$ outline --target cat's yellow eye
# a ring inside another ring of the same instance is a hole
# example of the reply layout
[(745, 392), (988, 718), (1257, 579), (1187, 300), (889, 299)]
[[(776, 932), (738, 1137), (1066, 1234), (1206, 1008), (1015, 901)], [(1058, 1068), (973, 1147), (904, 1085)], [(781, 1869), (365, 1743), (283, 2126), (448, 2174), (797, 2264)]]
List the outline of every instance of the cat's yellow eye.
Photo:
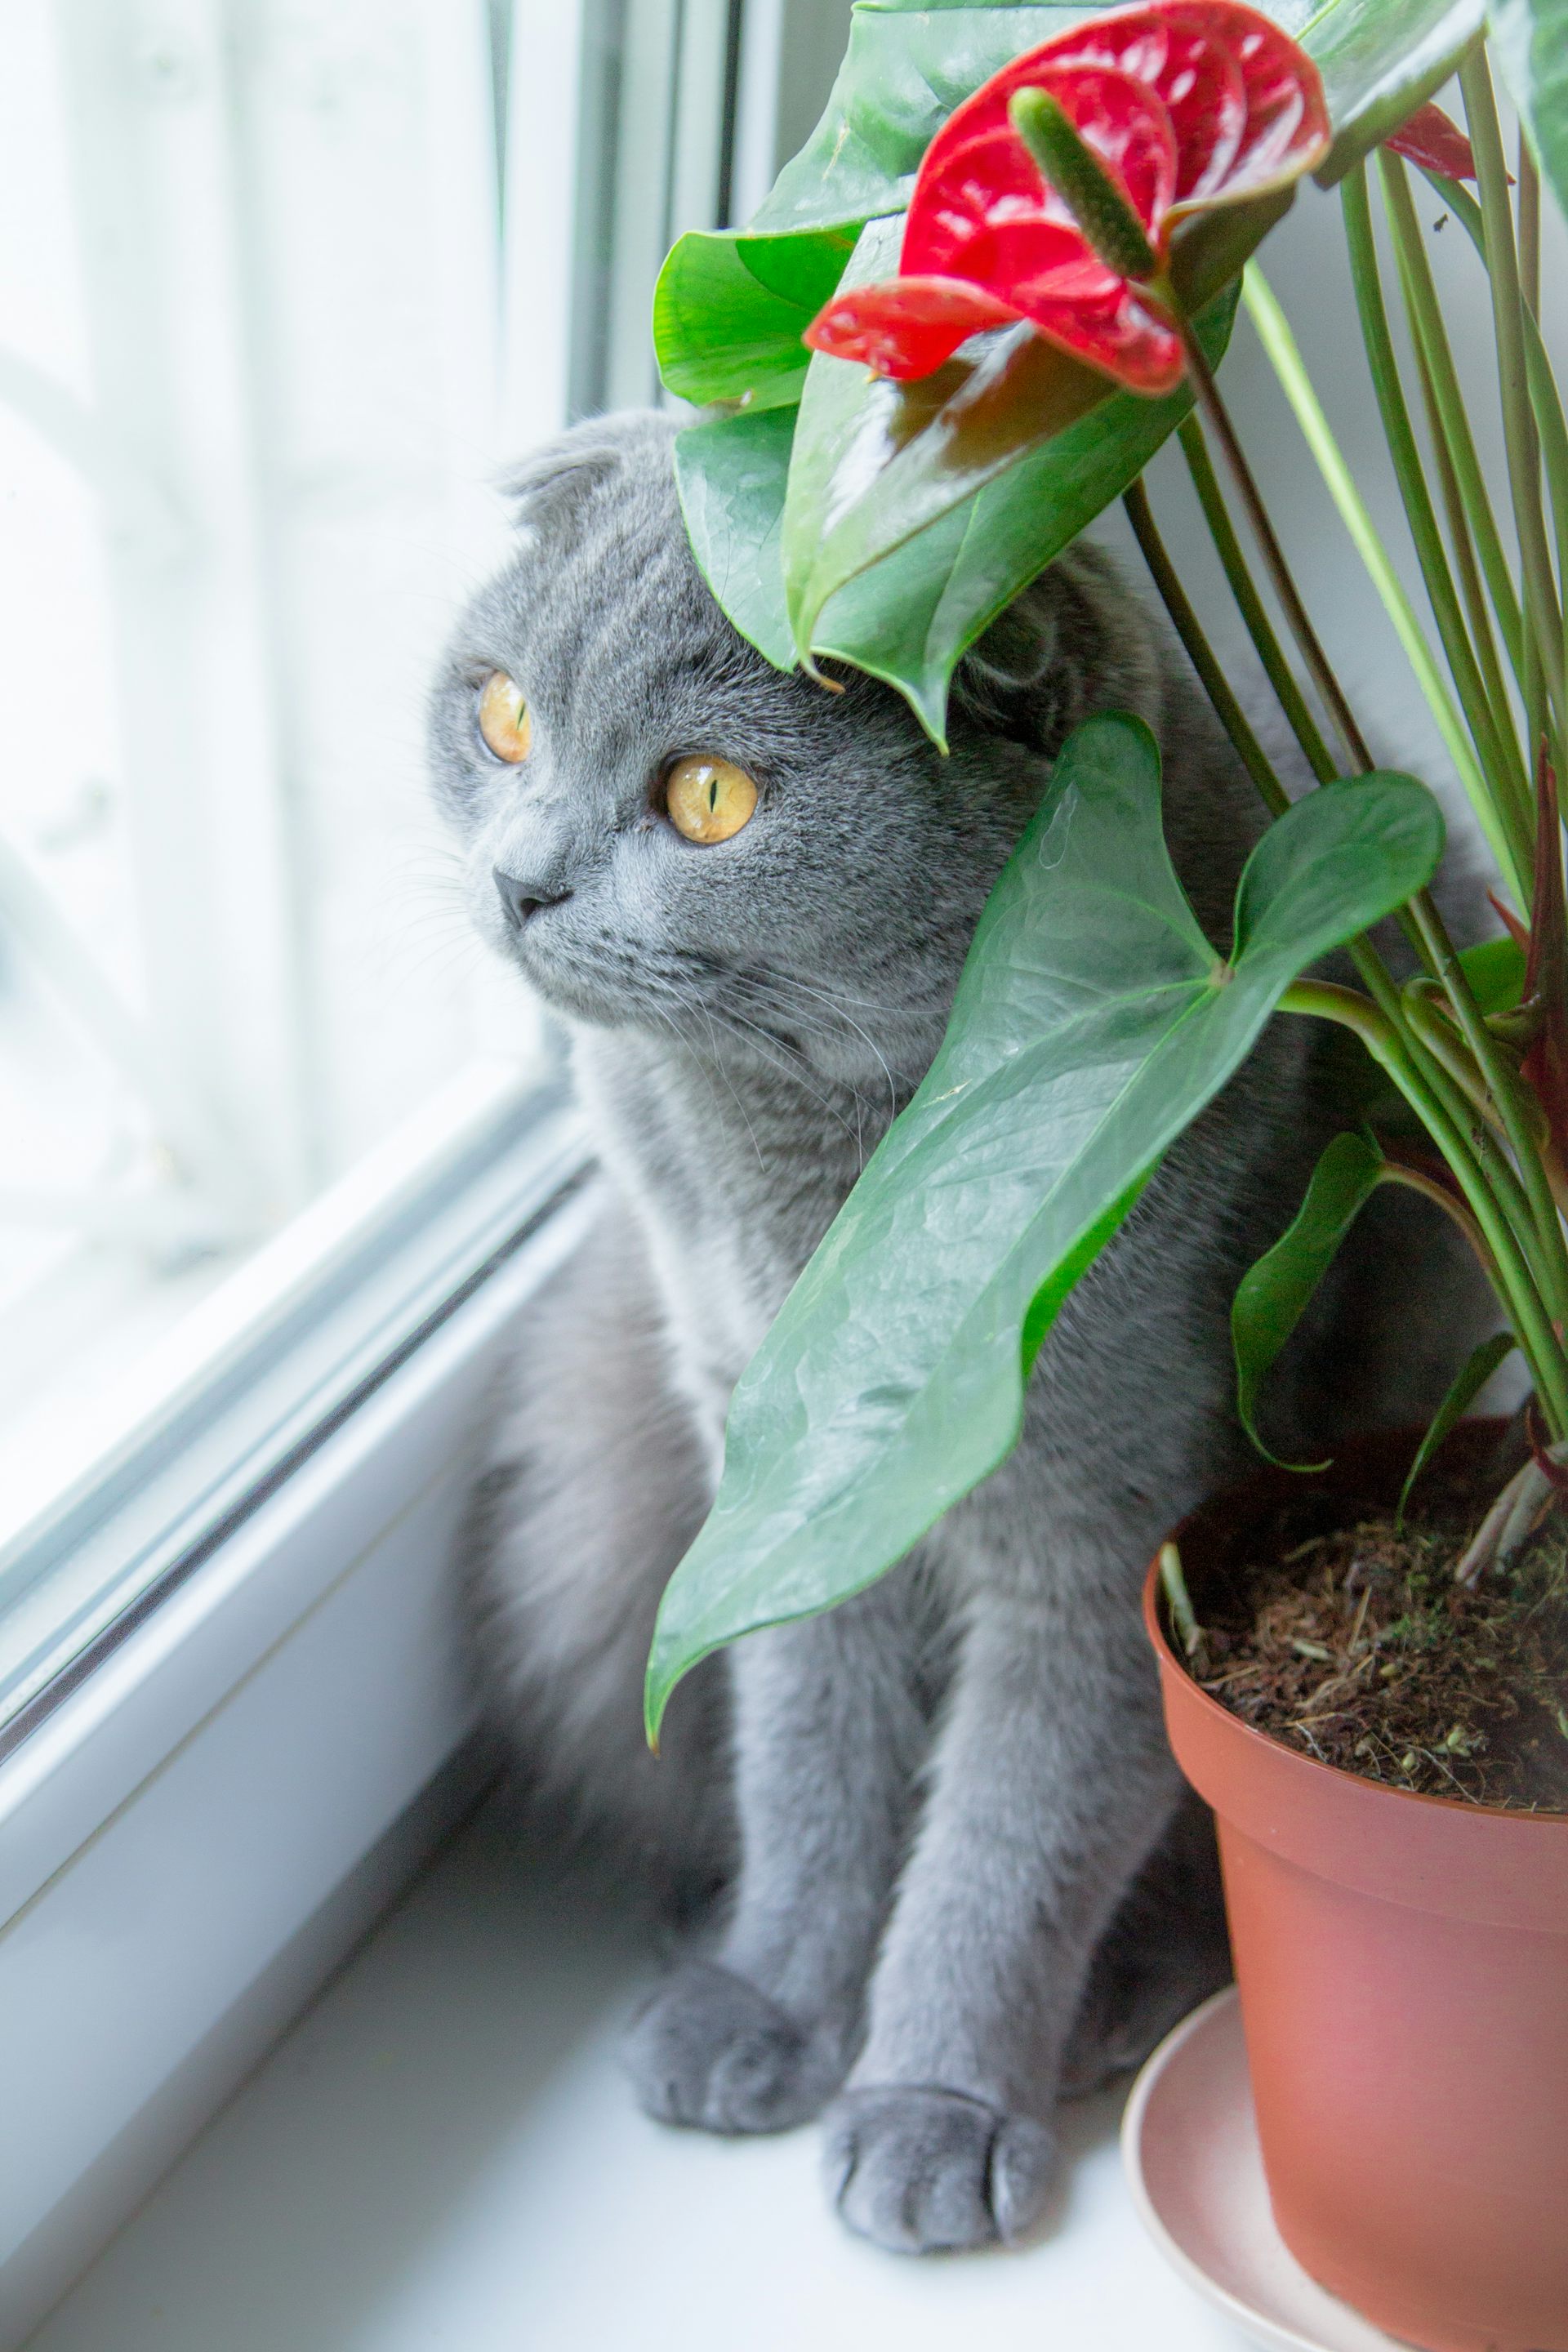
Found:
[(507, 673), (497, 669), (489, 675), (480, 692), (478, 712), (479, 730), (486, 745), (497, 758), (510, 764), (519, 764), (529, 757), (531, 730), (528, 706), (518, 685)]
[(670, 770), (666, 784), (666, 805), (671, 822), (685, 837), (696, 843), (711, 844), (730, 839), (748, 823), (757, 806), (758, 793), (754, 782), (741, 767), (722, 759), (700, 755), (683, 758)]

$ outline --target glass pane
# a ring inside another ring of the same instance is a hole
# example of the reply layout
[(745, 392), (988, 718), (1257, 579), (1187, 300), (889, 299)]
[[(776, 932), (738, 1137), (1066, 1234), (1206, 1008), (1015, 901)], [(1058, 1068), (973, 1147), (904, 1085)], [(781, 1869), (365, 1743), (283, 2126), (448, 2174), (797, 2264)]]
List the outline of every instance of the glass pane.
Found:
[[(505, 519), (489, 486), (510, 438), (501, 406), (502, 266), (498, 11), (480, 0), (229, 0), (158, 10), (137, 0), (10, 0), (0, 25), (0, 1547), (79, 1473), (133, 1404), (149, 1349), (271, 1235), (413, 1118), (426, 1123), (432, 1153), (498, 1075), (525, 1086), (542, 1059), (534, 1013), (469, 939), (452, 852), (426, 802), (422, 742), (426, 683), (459, 603), (505, 547)], [(570, 203), (534, 228), (532, 267), (547, 278), (572, 232)]]

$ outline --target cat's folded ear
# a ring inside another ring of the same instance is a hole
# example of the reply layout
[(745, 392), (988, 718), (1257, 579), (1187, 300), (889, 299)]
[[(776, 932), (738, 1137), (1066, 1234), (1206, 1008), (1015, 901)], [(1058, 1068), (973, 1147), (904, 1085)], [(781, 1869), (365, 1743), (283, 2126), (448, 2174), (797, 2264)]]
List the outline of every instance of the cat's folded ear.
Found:
[(497, 487), (513, 509), (514, 521), (522, 529), (554, 528), (565, 522), (606, 479), (620, 469), (622, 452), (610, 441), (593, 442), (573, 436), (533, 452), (499, 476)]
[(585, 420), (555, 440), (527, 455), (500, 476), (498, 487), (513, 506), (518, 527), (531, 531), (555, 530), (569, 525), (600, 489), (628, 467), (647, 486), (647, 455), (658, 453), (673, 499), (672, 449), (676, 421), (658, 411), (629, 410)]

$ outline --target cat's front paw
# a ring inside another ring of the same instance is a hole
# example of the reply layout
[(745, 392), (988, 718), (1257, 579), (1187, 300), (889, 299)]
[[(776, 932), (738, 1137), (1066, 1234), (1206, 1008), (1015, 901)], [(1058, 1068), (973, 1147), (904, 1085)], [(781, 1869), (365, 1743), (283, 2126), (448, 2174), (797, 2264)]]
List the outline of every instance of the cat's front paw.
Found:
[(943, 2089), (894, 2086), (852, 2090), (837, 2102), (829, 2117), (825, 2168), (827, 2189), (849, 2228), (889, 2251), (917, 2252), (968, 2249), (1018, 2238), (1038, 2219), (1047, 2197), (1055, 2155), (1054, 2136), (1037, 2121), (1000, 2114), (984, 2102)]
[(788, 2129), (815, 2116), (836, 2088), (843, 2072), (832, 2053), (750, 1982), (711, 1963), (688, 1963), (635, 2021), (626, 2045), (626, 2060), (646, 2112), (659, 2120), (729, 2135)]

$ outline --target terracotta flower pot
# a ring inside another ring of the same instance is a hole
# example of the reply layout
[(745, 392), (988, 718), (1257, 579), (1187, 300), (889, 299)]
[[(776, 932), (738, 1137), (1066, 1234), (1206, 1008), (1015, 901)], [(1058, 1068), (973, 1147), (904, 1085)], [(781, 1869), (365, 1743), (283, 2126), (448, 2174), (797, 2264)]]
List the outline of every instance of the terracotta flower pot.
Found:
[[(1194, 1685), (1165, 1638), (1156, 1569), (1145, 1587), (1145, 1620), (1159, 1659), (1169, 1735), (1182, 1770), (1215, 1811), (1265, 2172), (1280, 2235), (1310, 2275), (1388, 2332), (1434, 2352), (1568, 2352), (1568, 1815), (1514, 1813), (1396, 1790), (1321, 1765), (1246, 1725)], [(1244, 1558), (1280, 1497), (1314, 1486), (1355, 1508), (1394, 1501), (1415, 1440), (1394, 1435), (1344, 1447), (1332, 1469), (1313, 1481), (1269, 1472), (1195, 1513), (1174, 1532), (1200, 1618), (1206, 1580)], [(1498, 1425), (1468, 1424), (1449, 1444), (1480, 1460)]]

